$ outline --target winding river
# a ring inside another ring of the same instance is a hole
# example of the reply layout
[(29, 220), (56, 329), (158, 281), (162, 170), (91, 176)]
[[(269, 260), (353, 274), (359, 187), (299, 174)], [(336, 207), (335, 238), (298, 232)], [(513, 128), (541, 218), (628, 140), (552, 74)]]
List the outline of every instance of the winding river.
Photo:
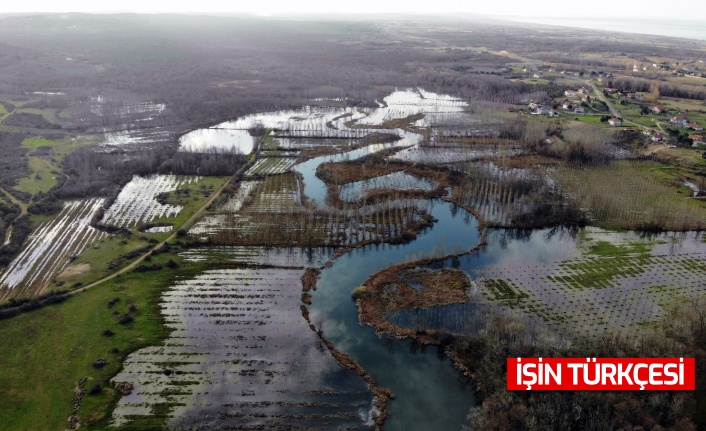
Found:
[(469, 381), (458, 373), (449, 359), (439, 355), (436, 348), (417, 349), (413, 342), (378, 338), (373, 329), (359, 325), (356, 306), (351, 298), (351, 292), (371, 275), (391, 265), (417, 259), (434, 251), (444, 255), (454, 250), (469, 250), (481, 241), (476, 220), (467, 212), (441, 200), (433, 200), (431, 214), (439, 221), (431, 228), (426, 230), (410, 243), (399, 245), (373, 245), (354, 250), (336, 259), (332, 266), (323, 270), (317, 285), (317, 291), (312, 293), (313, 303), (310, 309), (314, 323), (322, 320), (324, 333), (338, 349), (354, 358), (382, 386), (392, 390), (399, 397), (390, 404), (391, 414), (384, 426), (384, 430), (459, 430), (464, 422), (470, 408), (474, 404), (472, 386)]

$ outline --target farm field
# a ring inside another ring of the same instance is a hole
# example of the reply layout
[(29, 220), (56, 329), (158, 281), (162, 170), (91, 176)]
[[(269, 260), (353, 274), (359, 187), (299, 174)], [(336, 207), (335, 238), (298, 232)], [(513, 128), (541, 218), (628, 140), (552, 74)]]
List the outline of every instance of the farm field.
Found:
[(582, 337), (602, 337), (608, 333), (631, 338), (665, 316), (665, 312), (673, 303), (701, 298), (706, 292), (703, 282), (706, 242), (702, 234), (693, 232), (682, 234), (664, 233), (645, 238), (634, 232), (618, 232), (589, 228), (578, 233), (567, 230), (537, 230), (519, 238), (507, 230), (492, 230), (489, 235), (489, 248), (478, 256), (461, 257), (454, 262), (447, 260), (442, 266), (462, 269), (472, 280), (471, 297), (466, 303), (392, 312), (386, 317), (391, 323), (405, 327), (421, 326), (458, 335), (477, 335), (478, 321), (500, 312), (516, 316), (536, 330), (571, 338)]
[(200, 178), (181, 178), (174, 176), (154, 176), (146, 178), (135, 176), (132, 181), (125, 186), (114, 202), (106, 212), (102, 222), (109, 225), (120, 227), (132, 227), (138, 224), (151, 222), (157, 219), (175, 217), (182, 211), (183, 207), (166, 203), (160, 203), (157, 199), (160, 194), (174, 191), (193, 182), (197, 182)]
[(339, 194), (342, 200), (346, 202), (355, 202), (365, 197), (370, 191), (387, 189), (394, 190), (420, 190), (427, 191), (435, 189), (435, 184), (428, 180), (412, 176), (403, 172), (396, 172), (390, 174), (350, 183), (339, 185)]
[(278, 157), (267, 157), (259, 159), (245, 174), (248, 176), (258, 176), (280, 174), (286, 173), (296, 163), (296, 159), (292, 158)]
[(44, 292), (55, 277), (78, 255), (104, 237), (105, 233), (97, 230), (89, 225), (92, 218), (104, 202), (100, 198), (90, 200), (69, 202), (55, 219), (46, 221), (38, 226), (29, 238), (26, 248), (5, 268), (0, 276), (0, 295), (3, 299), (15, 296), (29, 296)]
[(327, 429), (342, 423), (364, 429), (366, 418), (359, 413), (372, 409), (366, 383), (352, 372), (340, 368), (301, 318), (299, 305), (301, 269), (233, 269), (209, 270), (193, 279), (180, 279), (162, 296), (162, 313), (172, 333), (163, 346), (139, 350), (128, 357), (121, 372), (113, 378), (114, 382), (128, 381), (134, 385), (133, 393), (121, 399), (113, 413), (112, 424), (129, 428), (132, 421), (139, 425), (142, 416), (165, 415), (170, 426), (178, 428), (195, 426), (206, 419), (213, 427), (232, 426), (246, 426), (255, 418), (268, 428), (304, 426), (310, 429)]
[(638, 229), (653, 226), (663, 226), (669, 229), (682, 230), (702, 230), (705, 226), (706, 206), (703, 201), (692, 199), (689, 192), (669, 184), (668, 180), (659, 177), (658, 171), (650, 170), (659, 166), (651, 163), (618, 162), (608, 166), (577, 169), (561, 167), (551, 170), (547, 173), (557, 181), (560, 187), (579, 201), (581, 206), (591, 209), (591, 216), (602, 226), (617, 228)]

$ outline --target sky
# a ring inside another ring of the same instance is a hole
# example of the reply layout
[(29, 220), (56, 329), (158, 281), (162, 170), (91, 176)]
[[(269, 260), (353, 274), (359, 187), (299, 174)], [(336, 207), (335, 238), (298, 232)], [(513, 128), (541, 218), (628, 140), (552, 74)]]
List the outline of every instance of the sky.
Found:
[(195, 1), (169, 0), (123, 0), (119, 1), (81, 0), (24, 0), (20, 1), (1, 1), (0, 13), (45, 12), (77, 12), (100, 13), (126, 12), (147, 13), (169, 12), (174, 13), (243, 13), (263, 15), (333, 13), (402, 13), (425, 14), (463, 13), (493, 15), (499, 17), (545, 17), (549, 18), (564, 17), (597, 17), (655, 19), (688, 19), (706, 21), (706, 3), (702, 0), (683, 0), (678, 2), (679, 7), (671, 7), (669, 3), (653, 0), (593, 0), (589, 2), (578, 2), (574, 0), (494, 0), (490, 1), (476, 0), (357, 0), (353, 1), (319, 0), (258, 0), (254, 1), (232, 0), (199, 0)]

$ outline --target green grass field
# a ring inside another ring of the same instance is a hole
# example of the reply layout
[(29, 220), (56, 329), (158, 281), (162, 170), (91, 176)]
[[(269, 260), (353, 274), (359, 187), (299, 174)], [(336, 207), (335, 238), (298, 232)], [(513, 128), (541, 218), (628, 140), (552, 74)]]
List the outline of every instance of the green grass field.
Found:
[(75, 137), (68, 136), (59, 140), (51, 140), (38, 137), (27, 138), (22, 142), (22, 146), (32, 149), (48, 146), (52, 148), (52, 157), (57, 160), (57, 164), (67, 155), (82, 147), (94, 145), (98, 144), (99, 141), (97, 137), (86, 135), (80, 135)]
[(141, 240), (137, 235), (133, 235), (128, 239), (122, 236), (116, 235), (111, 235), (99, 242), (92, 244), (85, 250), (56, 279), (64, 287), (70, 287), (78, 283), (85, 285), (98, 280), (123, 267), (135, 259), (128, 259), (120, 257), (128, 253), (150, 245), (147, 241)]
[[(0, 350), (0, 385), (3, 389), (3, 395), (0, 399), (0, 422), (4, 431), (27, 430), (62, 430), (67, 428), (67, 420), (72, 412), (72, 404), (78, 380), (87, 376), (86, 392), (98, 383), (104, 387), (98, 395), (85, 394), (79, 414), (83, 429), (103, 429), (107, 424), (107, 417), (118, 398), (117, 391), (107, 385), (109, 378), (117, 373), (126, 355), (141, 347), (157, 344), (169, 334), (163, 325), (158, 303), (161, 293), (177, 274), (184, 275), (196, 270), (197, 265), (189, 268), (163, 269), (158, 271), (128, 274), (74, 296), (63, 303), (46, 307), (3, 321), (0, 325), (0, 339), (5, 347)], [(118, 316), (130, 314), (135, 320), (126, 324), (118, 324)], [(97, 358), (103, 358), (108, 362), (102, 369), (91, 366)], [(166, 260), (174, 257), (170, 255), (159, 255), (154, 261)], [(113, 337), (104, 335), (105, 330), (114, 331)], [(108, 303), (118, 297), (118, 302), (111, 307)]]
[(2, 123), (2, 122), (8, 114), (8, 112), (4, 105), (0, 104), (0, 123)]
[(567, 117), (572, 119), (573, 120), (577, 120), (583, 122), (595, 124), (602, 124), (600, 120), (601, 120), (601, 115), (567, 115)]
[(33, 114), (40, 115), (45, 118), (49, 122), (55, 124), (61, 123), (58, 115), (63, 111), (54, 109), (22, 108), (17, 108), (14, 112), (21, 113), (28, 113)]
[(33, 195), (42, 192), (48, 192), (57, 182), (56, 176), (60, 175), (52, 171), (56, 172), (55, 168), (49, 161), (42, 158), (29, 156), (28, 162), (30, 171), (29, 176), (19, 180), (16, 189)]

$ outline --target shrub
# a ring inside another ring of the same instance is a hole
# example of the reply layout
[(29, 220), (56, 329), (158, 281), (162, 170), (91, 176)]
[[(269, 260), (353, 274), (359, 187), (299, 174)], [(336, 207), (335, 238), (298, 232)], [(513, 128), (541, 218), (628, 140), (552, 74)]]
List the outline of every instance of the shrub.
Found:
[(103, 358), (98, 358), (100, 359), (96, 359), (92, 364), (93, 367), (97, 369), (103, 368), (107, 363), (107, 361)]
[(367, 295), (366, 287), (362, 285), (354, 289), (352, 293), (352, 297), (355, 301), (356, 300), (360, 298), (366, 297)]
[(118, 323), (121, 324), (126, 324), (130, 323), (135, 320), (134, 319), (130, 314), (122, 314), (118, 319)]
[(110, 337), (111, 337), (115, 335), (115, 332), (109, 329), (107, 329), (102, 332), (103, 336)]
[(92, 386), (90, 390), (88, 392), (89, 395), (96, 395), (102, 392), (102, 387), (100, 384), (96, 383), (96, 384)]

